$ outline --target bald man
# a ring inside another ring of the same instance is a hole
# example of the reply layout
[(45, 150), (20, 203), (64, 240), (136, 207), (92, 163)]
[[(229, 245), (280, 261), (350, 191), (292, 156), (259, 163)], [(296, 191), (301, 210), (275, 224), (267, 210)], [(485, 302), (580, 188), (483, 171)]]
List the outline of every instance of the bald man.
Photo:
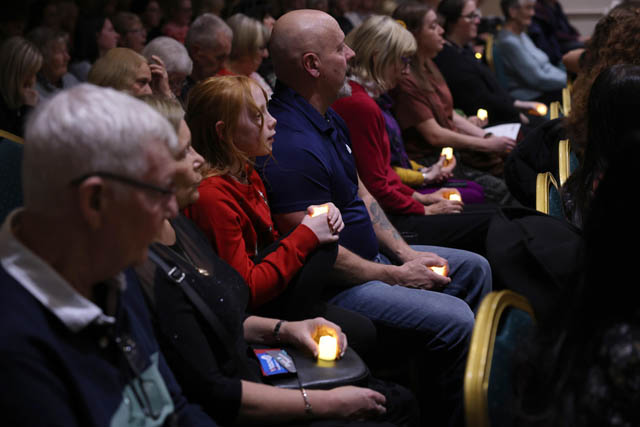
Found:
[[(284, 14), (275, 24), (269, 45), (278, 82), (268, 110), (278, 120), (273, 155), (258, 160), (258, 169), (262, 174), (269, 193), (270, 206), (277, 225), (284, 233), (299, 224), (308, 205), (332, 202), (341, 210), (345, 226), (340, 235), (339, 253), (334, 269), (336, 286), (328, 291), (331, 303), (362, 313), (381, 326), (381, 336), (403, 337), (402, 349), (410, 343), (426, 351), (434, 369), (426, 384), (430, 384), (434, 374), (439, 387), (436, 395), (444, 396), (443, 401), (428, 406), (428, 420), (435, 425), (462, 425), (462, 381), (469, 340), (474, 322), (473, 311), (491, 287), (491, 271), (485, 259), (474, 253), (437, 247), (407, 245), (387, 219), (379, 205), (359, 180), (351, 150), (351, 143), (345, 123), (330, 107), (345, 86), (347, 63), (355, 54), (344, 42), (344, 35), (336, 21), (323, 11), (299, 10)], [(447, 276), (438, 275), (429, 268), (443, 265), (448, 272)], [(403, 364), (407, 359), (406, 352), (401, 351)]]

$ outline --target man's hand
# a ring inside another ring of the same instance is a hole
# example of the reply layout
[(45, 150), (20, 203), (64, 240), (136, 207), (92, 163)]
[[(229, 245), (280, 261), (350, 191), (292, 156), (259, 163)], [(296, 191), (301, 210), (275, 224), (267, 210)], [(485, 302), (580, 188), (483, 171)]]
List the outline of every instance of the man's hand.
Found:
[(448, 277), (442, 276), (432, 271), (429, 266), (445, 266), (448, 271), (448, 265), (446, 261), (434, 254), (424, 253), (428, 255), (421, 258), (417, 258), (407, 262), (397, 268), (396, 279), (396, 284), (401, 285), (406, 287), (423, 289), (437, 291), (444, 289), (452, 280)]

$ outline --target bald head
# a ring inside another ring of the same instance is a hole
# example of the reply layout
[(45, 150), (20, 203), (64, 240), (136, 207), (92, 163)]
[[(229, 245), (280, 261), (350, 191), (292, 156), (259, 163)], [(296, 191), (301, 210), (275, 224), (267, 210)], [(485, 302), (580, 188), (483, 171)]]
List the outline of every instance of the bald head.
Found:
[(345, 86), (347, 63), (355, 54), (344, 42), (344, 35), (336, 20), (325, 12), (314, 10), (295, 10), (284, 15), (276, 21), (271, 37), (270, 49), (277, 78), (301, 95), (323, 114), (329, 106), (338, 96), (339, 91)]
[(301, 77), (299, 72), (303, 70), (302, 58), (304, 54), (310, 52), (319, 53), (324, 46), (323, 42), (337, 30), (342, 33), (335, 19), (328, 14), (318, 10), (294, 10), (283, 15), (276, 22), (273, 28), (270, 41), (270, 51), (276, 75), (279, 79), (292, 86), (295, 79)]

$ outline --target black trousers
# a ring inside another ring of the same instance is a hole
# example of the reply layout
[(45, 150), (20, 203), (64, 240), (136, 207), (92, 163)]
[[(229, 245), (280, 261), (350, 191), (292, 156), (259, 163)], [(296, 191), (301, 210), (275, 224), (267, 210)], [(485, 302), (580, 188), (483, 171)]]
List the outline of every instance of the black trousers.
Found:
[[(323, 244), (310, 255), (303, 266), (287, 286), (284, 292), (275, 299), (252, 311), (252, 314), (268, 317), (290, 320), (301, 320), (320, 316), (340, 326), (342, 330), (348, 337), (349, 346), (356, 350), (361, 357), (366, 358), (368, 353), (374, 349), (377, 339), (376, 328), (371, 320), (361, 314), (336, 306), (326, 303), (323, 298), (323, 293), (330, 283), (329, 275), (337, 258), (338, 244)], [(256, 263), (271, 252), (275, 250), (280, 243), (277, 241), (262, 250), (254, 259)]]
[(427, 245), (440, 246), (471, 251), (482, 255), (486, 254), (486, 238), (490, 220), (497, 211), (497, 205), (489, 204), (466, 204), (462, 213), (456, 214), (416, 215), (388, 215), (388, 218), (408, 243), (414, 245)]

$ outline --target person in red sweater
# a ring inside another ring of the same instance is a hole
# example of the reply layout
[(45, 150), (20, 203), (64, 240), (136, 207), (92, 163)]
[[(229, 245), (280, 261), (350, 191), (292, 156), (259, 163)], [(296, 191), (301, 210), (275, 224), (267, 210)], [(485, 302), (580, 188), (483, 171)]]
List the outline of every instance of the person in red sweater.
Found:
[(337, 242), (339, 233), (344, 227), (340, 211), (330, 202), (326, 213), (310, 216), (318, 206), (309, 206), (309, 213), (298, 227), (285, 236), (280, 236), (273, 224), (264, 185), (253, 166), (254, 157), (270, 154), (275, 134), (276, 120), (267, 112), (267, 96), (255, 81), (245, 76), (225, 76), (208, 79), (199, 83), (191, 90), (186, 108), (186, 120), (192, 132), (192, 145), (205, 158), (204, 177), (199, 186), (200, 199), (185, 210), (185, 215), (191, 219), (203, 230), (216, 252), (242, 275), (251, 289), (250, 304), (255, 309), (280, 296), (304, 265), (308, 257), (322, 244)]
[[(404, 184), (391, 165), (390, 143), (383, 112), (374, 99), (395, 86), (401, 77), (409, 71), (409, 63), (416, 50), (416, 43), (411, 33), (395, 20), (385, 16), (373, 16), (347, 35), (346, 43), (356, 51), (356, 56), (352, 59), (348, 73), (351, 95), (337, 100), (332, 107), (344, 120), (349, 129), (353, 152), (359, 176), (369, 191), (382, 207), (394, 226), (413, 243), (444, 246), (484, 253), (484, 242), (490, 219), (495, 212), (495, 208), (483, 205), (464, 205), (462, 201), (448, 200), (450, 194), (460, 195), (456, 188), (442, 188), (430, 194), (424, 194)], [(385, 46), (385, 50), (381, 52), (379, 46)]]

